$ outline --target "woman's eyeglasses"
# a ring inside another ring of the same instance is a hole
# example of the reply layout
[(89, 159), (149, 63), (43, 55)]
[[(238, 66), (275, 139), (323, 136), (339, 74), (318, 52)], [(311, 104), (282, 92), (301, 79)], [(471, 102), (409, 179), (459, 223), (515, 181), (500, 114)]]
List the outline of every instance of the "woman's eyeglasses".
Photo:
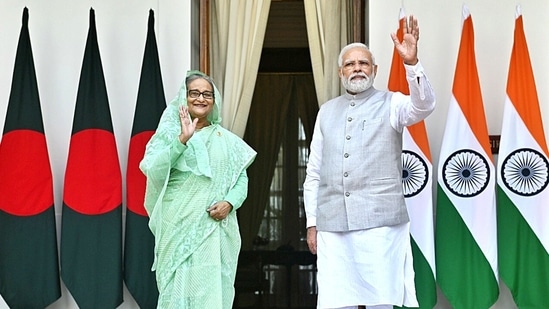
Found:
[(201, 92), (197, 90), (189, 90), (188, 92), (188, 96), (195, 99), (200, 97), (201, 94), (203, 98), (207, 100), (210, 100), (214, 98), (214, 93), (210, 91), (207, 91)]

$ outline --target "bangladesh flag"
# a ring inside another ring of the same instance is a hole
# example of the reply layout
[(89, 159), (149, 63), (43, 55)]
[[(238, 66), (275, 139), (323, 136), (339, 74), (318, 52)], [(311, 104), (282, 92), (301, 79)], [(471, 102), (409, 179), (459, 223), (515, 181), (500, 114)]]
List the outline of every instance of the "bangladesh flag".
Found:
[(24, 8), (22, 25), (17, 50), (12, 83), (0, 149), (0, 293), (10, 308), (45, 308), (61, 296), (60, 287), (52, 174), (44, 131), (38, 88), (29, 33), (28, 22), (29, 18), (28, 9)]
[(497, 250), (495, 190), (496, 180), (495, 169), (492, 157), (475, 57), (473, 21), (468, 9), (464, 4), (462, 14), (463, 20), (462, 33), (448, 114), (439, 157), (437, 204), (435, 240), (437, 282), (454, 309), (488, 308), (493, 305), (499, 296)]
[(80, 308), (114, 308), (121, 304), (123, 291), (122, 270), (122, 188), (121, 173), (113, 130), (106, 88), (98, 46), (94, 10), (90, 9), (90, 24), (84, 56), (78, 90), (64, 183), (61, 240), (61, 273), (63, 281)]
[(148, 29), (138, 93), (129, 149), (126, 180), (127, 186), (127, 204), (124, 261), (124, 278), (127, 287), (141, 309), (156, 308), (158, 297), (158, 291), (154, 274), (151, 270), (154, 259), (154, 238), (148, 226), (149, 219), (144, 206), (144, 201), (146, 182), (146, 178), (139, 168), (139, 164), (144, 155), (146, 145), (156, 129), (166, 105), (154, 27), (154, 11), (149, 10)]
[[(410, 219), (410, 229), (416, 292), (419, 308), (433, 308), (437, 302), (435, 274), (433, 202), (432, 181), (432, 163), (429, 143), (424, 122), (423, 121), (403, 129), (403, 151), (402, 155), (403, 177), (403, 185), (406, 203)], [(387, 89), (409, 95), (409, 87), (403, 62), (394, 48), (390, 74)], [(406, 17), (402, 7), (399, 14), (399, 28), (396, 33), (400, 41), (403, 37), (403, 29)]]
[(549, 153), (546, 142), (536, 87), (523, 26), (523, 20), (520, 6), (517, 6), (514, 35), (506, 93), (498, 162), (498, 238), (499, 260), (501, 278), (511, 291), (515, 302), (519, 308), (549, 308), (549, 207)]

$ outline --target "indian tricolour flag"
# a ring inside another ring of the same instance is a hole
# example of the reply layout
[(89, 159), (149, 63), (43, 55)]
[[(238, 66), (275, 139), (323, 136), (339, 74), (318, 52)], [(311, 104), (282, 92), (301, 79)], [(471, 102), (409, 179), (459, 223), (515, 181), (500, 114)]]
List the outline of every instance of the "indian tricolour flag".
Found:
[(489, 308), (497, 299), (499, 294), (498, 281), (495, 190), (496, 178), (487, 128), (475, 57), (473, 21), (468, 9), (464, 4), (462, 12), (463, 21), (461, 38), (452, 91), (453, 95), (449, 104), (447, 119), (439, 157), (436, 224), (435, 239), (437, 280), (442, 291), (454, 309)]
[(534, 78), (523, 28), (523, 21), (519, 6), (517, 6), (513, 46), (510, 63), (503, 119), (498, 164), (498, 239), (500, 272), (502, 280), (509, 287), (518, 308), (549, 308), (549, 190), (548, 186), (549, 154), (545, 137)]
[[(407, 207), (411, 220), (410, 224), (411, 244), (414, 264), (416, 292), (419, 308), (433, 308), (437, 302), (435, 272), (434, 237), (432, 177), (432, 163), (428, 139), (425, 125), (423, 121), (405, 128), (403, 132), (403, 152), (402, 156), (403, 174), (403, 184)], [(396, 50), (394, 50), (388, 84), (388, 90), (396, 91), (409, 95), (409, 88), (403, 62)], [(399, 15), (399, 28), (396, 35), (402, 40), (405, 17), (404, 11), (401, 7)]]

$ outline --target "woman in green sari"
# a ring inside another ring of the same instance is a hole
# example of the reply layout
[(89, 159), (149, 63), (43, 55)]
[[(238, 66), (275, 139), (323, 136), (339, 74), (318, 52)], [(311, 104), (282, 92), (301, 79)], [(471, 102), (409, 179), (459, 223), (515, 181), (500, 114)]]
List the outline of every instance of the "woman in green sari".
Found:
[(247, 168), (254, 160), (256, 152), (237, 136), (221, 126), (221, 97), (211, 78), (198, 71), (190, 71), (176, 98), (169, 103), (165, 110), (155, 133), (147, 145), (144, 158), (139, 166), (147, 178), (145, 206), (150, 218), (149, 226), (155, 238), (155, 260), (152, 268), (156, 273), (159, 295), (158, 308), (228, 308), (232, 308), (234, 296), (234, 282), (241, 242), (236, 212), (247, 196), (248, 186)]

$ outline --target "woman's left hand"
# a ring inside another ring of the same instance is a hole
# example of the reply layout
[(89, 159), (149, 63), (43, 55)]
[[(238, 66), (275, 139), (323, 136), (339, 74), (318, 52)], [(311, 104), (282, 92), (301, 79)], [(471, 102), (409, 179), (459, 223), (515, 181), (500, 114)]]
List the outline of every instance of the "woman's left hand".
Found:
[(233, 207), (229, 202), (225, 201), (219, 201), (209, 207), (207, 210), (210, 216), (211, 217), (215, 220), (219, 221), (225, 219), (229, 214)]

